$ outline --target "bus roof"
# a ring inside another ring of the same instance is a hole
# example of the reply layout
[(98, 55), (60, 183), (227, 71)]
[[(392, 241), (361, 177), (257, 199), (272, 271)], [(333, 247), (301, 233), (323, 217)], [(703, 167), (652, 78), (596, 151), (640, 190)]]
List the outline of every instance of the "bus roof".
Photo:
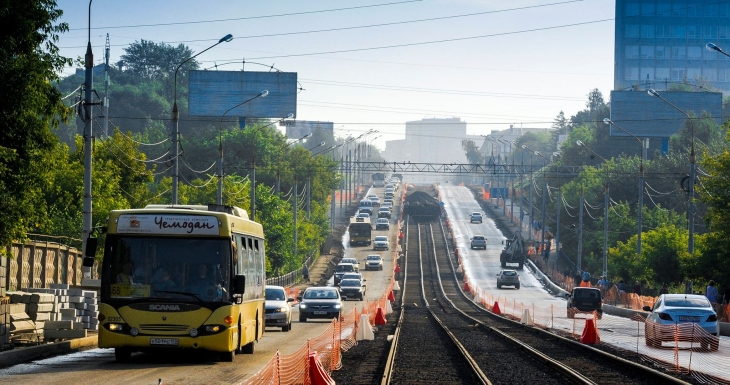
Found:
[(356, 217), (352, 217), (350, 220), (350, 224), (361, 223), (365, 223), (369, 224), (371, 223), (371, 219), (370, 218)]
[(108, 222), (108, 233), (115, 234), (173, 235), (200, 236), (229, 236), (232, 232), (249, 234), (264, 237), (263, 228), (261, 224), (250, 220), (246, 211), (242, 208), (218, 205), (149, 205), (144, 208), (119, 210), (110, 211)]

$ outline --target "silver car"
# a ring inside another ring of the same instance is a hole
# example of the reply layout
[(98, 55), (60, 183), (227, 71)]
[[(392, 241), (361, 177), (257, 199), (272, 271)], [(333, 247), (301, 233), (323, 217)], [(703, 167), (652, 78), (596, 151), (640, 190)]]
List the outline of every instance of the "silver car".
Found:
[(504, 269), (499, 273), (497, 275), (497, 288), (500, 289), (504, 286), (514, 286), (516, 290), (520, 288), (520, 279), (518, 274), (516, 270), (510, 269)]
[[(717, 351), (719, 347), (719, 324), (717, 315), (708, 299), (704, 295), (684, 294), (664, 294), (659, 296), (653, 307), (645, 306), (643, 310), (651, 312), (645, 321), (645, 342), (647, 346), (661, 347), (662, 342), (674, 342), (676, 337), (678, 341), (698, 343), (704, 348), (708, 348), (712, 351)], [(704, 337), (699, 333), (694, 333), (691, 328), (686, 329), (682, 327), (687, 324), (695, 324), (712, 336), (708, 338)], [(679, 328), (679, 333), (675, 332), (675, 328)]]
[(389, 250), (389, 244), (388, 237), (386, 236), (376, 236), (373, 241), (373, 250)]
[(281, 327), (282, 331), (287, 332), (291, 330), (291, 304), (294, 300), (294, 298), (286, 297), (286, 292), (284, 288), (280, 286), (275, 286), (267, 285), (265, 288), (265, 326)]
[(369, 269), (378, 270), (383, 270), (382, 256), (376, 254), (372, 254), (367, 256), (366, 263), (366, 270), (371, 270)]

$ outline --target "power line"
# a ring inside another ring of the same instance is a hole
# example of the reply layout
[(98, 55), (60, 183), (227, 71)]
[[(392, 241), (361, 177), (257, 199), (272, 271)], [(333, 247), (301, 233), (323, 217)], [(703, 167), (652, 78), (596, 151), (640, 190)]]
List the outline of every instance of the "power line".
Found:
[[(370, 8), (404, 4), (423, 1), (421, 0), (408, 0), (404, 1), (376, 4), (351, 7), (329, 9), (288, 13), (267, 15), (253, 16), (234, 18), (195, 21), (177, 22), (166, 23), (144, 24), (113, 26), (93, 27), (89, 29), (110, 29), (133, 28), (146, 27), (163, 26), (196, 24), (213, 23), (257, 19), (282, 17), (291, 16), (333, 12), (358, 9)], [(87, 28), (72, 28), (71, 30), (87, 30)]]

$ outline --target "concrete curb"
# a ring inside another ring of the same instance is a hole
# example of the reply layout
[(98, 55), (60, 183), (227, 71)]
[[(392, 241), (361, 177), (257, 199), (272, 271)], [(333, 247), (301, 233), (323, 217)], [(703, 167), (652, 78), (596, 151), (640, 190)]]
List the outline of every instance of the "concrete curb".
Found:
[(78, 351), (83, 349), (96, 347), (98, 343), (98, 337), (97, 335), (54, 343), (22, 348), (18, 348), (0, 353), (0, 368), (3, 368), (51, 356), (63, 354)]

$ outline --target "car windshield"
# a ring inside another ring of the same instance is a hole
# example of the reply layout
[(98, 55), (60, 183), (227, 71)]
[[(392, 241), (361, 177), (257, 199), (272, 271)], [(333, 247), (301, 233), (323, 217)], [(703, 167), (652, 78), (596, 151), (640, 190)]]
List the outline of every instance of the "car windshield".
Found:
[(337, 293), (330, 289), (315, 289), (313, 290), (311, 289), (306, 291), (303, 298), (306, 299), (337, 299)]
[(375, 239), (375, 241), (387, 241), (387, 237), (385, 236), (376, 236)]
[(340, 284), (341, 287), (359, 287), (360, 285), (360, 281), (355, 279), (347, 279), (341, 281)]
[(383, 207), (378, 210), (381, 212), (389, 212), (389, 209), (387, 207)]
[(353, 266), (351, 265), (338, 265), (336, 269), (337, 272), (352, 272), (353, 270)]
[(350, 258), (344, 258), (342, 261), (342, 263), (349, 263), (356, 264), (358, 263), (357, 260)]
[(673, 298), (665, 298), (664, 305), (670, 307), (683, 307), (700, 308), (711, 307), (709, 301), (704, 297), (683, 297)]
[(266, 300), (275, 301), (282, 301), (286, 299), (285, 293), (283, 289), (266, 288), (265, 293), (265, 298)]
[(388, 223), (388, 220), (384, 218), (379, 218), (381, 219), (378, 219), (377, 223)]
[(381, 257), (377, 255), (371, 255), (367, 257), (367, 260), (376, 261), (381, 259)]
[(481, 214), (479, 213), (473, 213), (472, 216), (481, 216)]

